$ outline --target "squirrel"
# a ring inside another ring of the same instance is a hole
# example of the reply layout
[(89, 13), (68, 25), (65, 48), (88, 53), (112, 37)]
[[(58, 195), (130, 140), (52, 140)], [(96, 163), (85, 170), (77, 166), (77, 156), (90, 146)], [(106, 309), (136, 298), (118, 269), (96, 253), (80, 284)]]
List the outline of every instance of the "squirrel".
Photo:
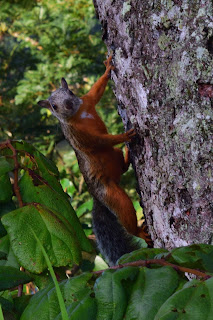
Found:
[(63, 132), (66, 138), (74, 149), (79, 165), (80, 170), (82, 173), (89, 190), (94, 200), (93, 215), (93, 226), (99, 249), (110, 265), (114, 265), (119, 257), (125, 253), (138, 249), (138, 246), (133, 243), (133, 235), (146, 238), (146, 232), (137, 226), (137, 222), (136, 213), (132, 201), (126, 193), (119, 185), (121, 175), (128, 170), (129, 164), (129, 151), (126, 146), (125, 158), (122, 151), (114, 146), (124, 142), (129, 142), (136, 134), (133, 128), (124, 133), (115, 135), (109, 134), (104, 123), (95, 110), (95, 106), (99, 101), (103, 94), (111, 73), (114, 68), (111, 63), (112, 55), (104, 63), (106, 67), (104, 74), (100, 77), (87, 94), (79, 98), (68, 88), (68, 84), (64, 78), (61, 79), (61, 87), (53, 92), (47, 100), (42, 100), (37, 103), (41, 106), (50, 109), (53, 115), (58, 118)]

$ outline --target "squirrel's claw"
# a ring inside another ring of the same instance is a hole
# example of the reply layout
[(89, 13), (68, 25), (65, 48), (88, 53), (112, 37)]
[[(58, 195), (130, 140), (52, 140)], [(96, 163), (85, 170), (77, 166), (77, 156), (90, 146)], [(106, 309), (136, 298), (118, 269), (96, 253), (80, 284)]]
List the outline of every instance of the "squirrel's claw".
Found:
[(104, 60), (104, 64), (106, 67), (106, 72), (108, 75), (109, 76), (110, 75), (110, 71), (115, 69), (115, 67), (111, 64), (112, 62), (112, 55), (110, 55), (108, 59), (105, 61)]
[(131, 129), (126, 132), (126, 136), (127, 136), (129, 143), (131, 141), (133, 137), (137, 134), (134, 128)]

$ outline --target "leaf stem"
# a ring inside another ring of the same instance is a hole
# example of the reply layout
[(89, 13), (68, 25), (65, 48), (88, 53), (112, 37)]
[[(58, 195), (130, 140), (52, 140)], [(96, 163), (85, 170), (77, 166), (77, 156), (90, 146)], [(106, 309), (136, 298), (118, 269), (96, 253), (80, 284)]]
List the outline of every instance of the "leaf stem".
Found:
[(0, 320), (4, 320), (4, 318), (1, 305), (0, 303)]
[(55, 286), (58, 299), (61, 311), (62, 320), (69, 320), (69, 319), (64, 301), (59, 285), (57, 279), (50, 261), (48, 256), (41, 242), (30, 225), (29, 227), (37, 242), (43, 254), (47, 264), (49, 270)]

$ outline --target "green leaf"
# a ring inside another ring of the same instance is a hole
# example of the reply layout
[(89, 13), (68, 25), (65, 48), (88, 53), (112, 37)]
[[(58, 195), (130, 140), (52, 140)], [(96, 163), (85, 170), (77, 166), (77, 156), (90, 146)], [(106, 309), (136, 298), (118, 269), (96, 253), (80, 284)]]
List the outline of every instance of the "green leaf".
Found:
[(6, 236), (2, 237), (0, 241), (0, 251), (4, 252), (4, 253), (8, 254), (10, 248), (10, 244), (9, 237), (7, 234)]
[(7, 173), (12, 170), (13, 170), (13, 168), (12, 164), (8, 162), (5, 158), (6, 157), (0, 157), (0, 176), (1, 176), (6, 173)]
[(147, 248), (148, 246), (148, 245), (144, 239), (138, 237), (133, 235), (132, 240), (133, 238), (133, 242), (134, 242), (136, 247), (141, 248)]
[(19, 183), (20, 189), (24, 203), (29, 203), (34, 202), (39, 203), (48, 207), (52, 211), (58, 212), (61, 219), (65, 218), (67, 227), (73, 235), (75, 234), (78, 241), (83, 251), (91, 252), (93, 250), (92, 246), (89, 241), (86, 237), (79, 221), (73, 209), (68, 200), (66, 194), (65, 196), (57, 193), (53, 188), (48, 185), (43, 185), (35, 186), (33, 183), (33, 178), (29, 174), (29, 172), (25, 172)]
[(24, 155), (26, 151), (27, 152), (32, 155), (33, 155), (36, 150), (34, 146), (31, 144), (30, 144), (23, 140), (16, 140), (12, 142), (12, 144), (16, 150), (23, 151), (24, 151), (23, 155)]
[(127, 267), (117, 270), (106, 270), (98, 280), (96, 281), (94, 289), (98, 305), (98, 309), (97, 320), (119, 320), (123, 319), (152, 320), (161, 306), (179, 287), (179, 285), (182, 280), (178, 275), (176, 271), (169, 267), (163, 267), (156, 269)]
[(52, 283), (52, 279), (50, 273), (46, 271), (44, 271), (44, 272), (38, 275), (36, 274), (32, 274), (34, 278), (34, 283), (36, 287), (38, 287), (39, 290), (43, 289), (48, 285), (51, 283)]
[[(13, 303), (7, 299), (4, 298), (0, 296), (0, 306), (2, 306), (3, 310), (11, 311), (13, 308)], [(1, 313), (0, 315), (0, 320), (1, 318)]]
[[(96, 303), (93, 291), (88, 283), (92, 277), (92, 274), (86, 273), (71, 279), (67, 280), (60, 283), (60, 288), (64, 299), (68, 314), (70, 319), (75, 320), (92, 320), (96, 319)], [(32, 298), (29, 304), (21, 316), (21, 320), (36, 320), (39, 318), (43, 320), (56, 319), (61, 319), (59, 304), (58, 304), (55, 287), (52, 283), (44, 289), (35, 294)]]
[(58, 171), (53, 163), (46, 158), (39, 152), (37, 151), (38, 152), (34, 153), (34, 157), (41, 173), (42, 178), (45, 179), (52, 188), (60, 194), (65, 197), (66, 196), (67, 198), (67, 196), (64, 192), (61, 185), (58, 180), (58, 175), (59, 175)]
[(168, 250), (159, 248), (142, 248), (129, 253), (124, 255), (118, 260), (117, 264), (122, 264), (135, 261), (142, 260), (154, 259), (156, 256), (157, 255), (163, 253), (168, 253)]
[(75, 186), (73, 184), (69, 179), (65, 178), (64, 178), (60, 180), (60, 182), (62, 186), (63, 190), (66, 190), (66, 192), (71, 198), (73, 194), (76, 190)]
[(213, 247), (212, 245), (204, 244), (194, 244), (192, 245), (178, 248), (174, 249), (170, 252), (169, 256), (166, 260), (172, 263), (191, 268), (198, 269), (213, 273)]
[(107, 269), (108, 267), (108, 266), (104, 260), (99, 256), (97, 255), (94, 262), (94, 266), (93, 271), (97, 271)]
[(8, 235), (7, 235), (2, 238), (1, 237), (0, 244), (0, 249), (6, 256), (6, 260), (2, 259), (1, 261), (0, 259), (0, 266), (8, 266), (13, 267), (17, 269), (20, 269), (20, 265), (19, 265), (15, 256), (13, 252), (12, 248), (10, 244), (9, 237)]
[(5, 214), (16, 209), (15, 205), (13, 201), (9, 201), (11, 202), (3, 203), (1, 204), (0, 209), (0, 238), (6, 235), (6, 230), (3, 226), (2, 222), (1, 221), (1, 217)]
[(0, 203), (5, 203), (10, 201), (12, 197), (13, 193), (12, 186), (9, 177), (8, 173), (7, 173), (0, 176)]
[(90, 212), (91, 212), (93, 205), (93, 201), (92, 199), (88, 201), (79, 206), (77, 210), (76, 211), (77, 216), (80, 217), (85, 213)]
[(148, 320), (146, 319), (152, 320), (163, 303), (175, 292), (178, 287), (179, 283), (179, 279), (178, 275), (176, 271), (169, 267), (163, 267), (158, 269), (152, 269), (142, 268), (138, 274), (137, 278), (133, 285), (124, 318), (127, 319)]
[(182, 319), (205, 320), (211, 320), (213, 313), (213, 278), (209, 279), (209, 280), (201, 282), (202, 281), (192, 281), (192, 283), (187, 283), (182, 290), (178, 291), (171, 296), (161, 307), (154, 319), (155, 320), (163, 320)]
[(66, 224), (60, 219), (58, 214), (38, 204), (30, 204), (32, 205), (25, 206), (9, 213), (2, 218), (2, 222), (9, 235), (13, 251), (22, 266), (31, 272), (40, 273), (47, 268), (47, 265), (40, 248), (30, 230), (32, 228), (44, 247), (53, 266), (57, 267), (61, 266), (65, 266), (71, 263), (79, 264), (81, 260), (81, 252), (75, 237), (67, 228)]
[(21, 155), (26, 156), (31, 156), (35, 159), (33, 161), (37, 163), (38, 166), (42, 173), (46, 176), (54, 176), (58, 177), (59, 175), (58, 169), (57, 168), (53, 162), (48, 159), (31, 144), (30, 144), (25, 141), (21, 140), (19, 141), (13, 141), (12, 143), (15, 149), (23, 152), (20, 152)]
[(106, 270), (96, 282), (94, 289), (95, 289), (95, 294), (97, 301), (98, 307), (97, 320), (108, 320), (123, 319), (127, 304), (128, 300), (128, 292), (123, 285), (124, 281), (131, 282), (134, 280), (138, 273), (138, 269), (131, 267), (127, 267), (116, 271), (110, 270)]
[(0, 266), (0, 291), (2, 291), (13, 288), (19, 285), (20, 284), (28, 283), (28, 282), (32, 281), (32, 278), (30, 277), (25, 273), (20, 271), (15, 268), (7, 266), (8, 267), (2, 266)]
[(5, 259), (7, 256), (8, 255), (4, 252), (0, 251), (0, 260), (3, 259)]
[(23, 312), (29, 303), (29, 302), (32, 297), (32, 295), (23, 295), (20, 297), (15, 297), (13, 300), (14, 305), (13, 310), (17, 318), (20, 319), (20, 317)]
[(2, 309), (2, 305), (0, 303), (0, 320), (4, 320), (4, 317)]

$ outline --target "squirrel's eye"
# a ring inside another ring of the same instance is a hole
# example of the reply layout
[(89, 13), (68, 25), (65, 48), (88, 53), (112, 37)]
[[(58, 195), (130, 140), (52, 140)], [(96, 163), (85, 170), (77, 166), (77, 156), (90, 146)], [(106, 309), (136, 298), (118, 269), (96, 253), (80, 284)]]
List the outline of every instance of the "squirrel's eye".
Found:
[(57, 110), (57, 106), (54, 104), (52, 104), (52, 108), (55, 110)]

